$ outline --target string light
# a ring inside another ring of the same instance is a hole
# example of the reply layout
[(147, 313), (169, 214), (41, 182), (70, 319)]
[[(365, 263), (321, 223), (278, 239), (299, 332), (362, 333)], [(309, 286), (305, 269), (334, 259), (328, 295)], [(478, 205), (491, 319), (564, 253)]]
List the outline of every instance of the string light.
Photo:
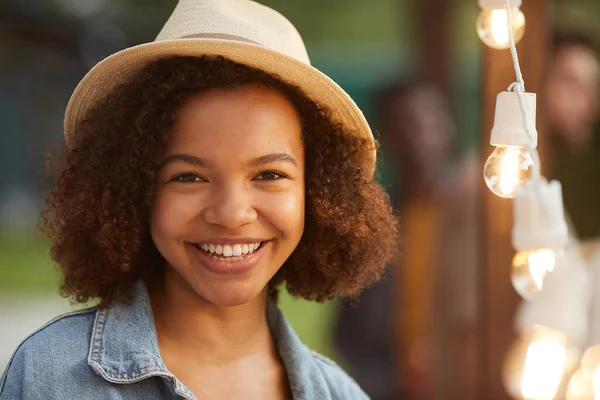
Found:
[(558, 388), (563, 378), (564, 373), (577, 361), (577, 347), (572, 347), (566, 335), (560, 331), (547, 328), (543, 326), (536, 326), (522, 336), (510, 350), (504, 366), (504, 381), (506, 389), (514, 399), (554, 399)]
[(542, 290), (543, 285), (543, 281), (547, 273), (553, 272), (556, 262), (555, 252), (550, 249), (539, 249), (531, 251), (520, 251), (515, 254), (512, 264), (511, 281), (515, 289), (520, 296), (526, 300), (530, 300), (538, 293)]
[[(536, 110), (536, 94), (525, 92), (525, 85), (519, 63), (513, 32), (513, 15), (512, 8), (519, 5), (512, 0), (504, 0), (504, 9), (506, 16), (504, 31), (507, 35), (517, 81), (511, 84), (506, 91), (497, 95), (494, 122), (489, 143), (497, 147), (486, 162), (484, 168), (484, 179), (489, 189), (498, 196), (508, 198), (515, 198), (514, 226), (512, 234), (513, 246), (518, 252), (513, 259), (511, 278), (514, 288), (523, 298), (530, 300), (542, 290), (544, 277), (555, 269), (558, 253), (568, 242), (568, 233), (562, 203), (562, 191), (560, 183), (554, 181), (549, 183), (541, 176), (539, 155), (537, 151), (537, 132), (535, 128)], [(480, 6), (497, 7), (497, 3), (480, 0)]]
[[(535, 94), (526, 92), (515, 44), (523, 32), (524, 18), (518, 8), (520, 0), (504, 0), (504, 16), (500, 11), (497, 0), (478, 0), (485, 12), (491, 11), (489, 18), (478, 20), (478, 32), (486, 44), (497, 47), (508, 41), (517, 80), (497, 97), (495, 119), (489, 142), (497, 148), (488, 159), (484, 168), (484, 179), (491, 191), (501, 197), (514, 198), (514, 224), (512, 234), (513, 247), (517, 250), (513, 263), (511, 278), (516, 291), (528, 301), (522, 303), (516, 321), (520, 338), (511, 349), (504, 364), (504, 383), (508, 392), (516, 399), (553, 399), (567, 373), (575, 367), (580, 355), (580, 347), (586, 340), (588, 328), (588, 311), (591, 294), (587, 273), (577, 253), (567, 246), (569, 238), (563, 209), (561, 184), (556, 181), (548, 182), (541, 176), (535, 125)], [(571, 392), (575, 397), (585, 389), (595, 397), (600, 395), (600, 357), (585, 368), (581, 369), (571, 382)], [(504, 30), (499, 27), (503, 22)]]
[(580, 368), (574, 373), (569, 382), (567, 389), (566, 400), (580, 400), (584, 399), (591, 400), (600, 400), (600, 344), (587, 349), (583, 356)]
[(590, 259), (587, 267), (589, 272), (592, 277), (592, 300), (590, 304), (589, 315), (589, 332), (587, 340), (589, 347), (585, 352), (578, 370), (573, 374), (567, 387), (566, 400), (578, 400), (582, 399), (591, 400), (600, 400), (600, 251), (595, 256)]
[[(512, 198), (516, 196), (516, 191), (530, 179), (539, 180), (540, 174), (539, 156), (537, 150), (537, 132), (535, 128), (536, 107), (535, 106), (536, 98), (535, 94), (525, 92), (525, 85), (520, 68), (513, 31), (513, 9), (521, 4), (519, 0), (504, 0), (504, 11), (506, 15), (504, 30), (508, 38), (508, 44), (510, 48), (517, 81), (511, 84), (505, 92), (500, 93), (497, 97), (494, 123), (489, 142), (497, 148), (488, 159), (484, 167), (484, 178), (489, 189), (495, 194), (501, 197)], [(502, 0), (479, 0), (482, 7), (490, 9), (498, 9)]]
[(546, 277), (543, 290), (531, 301), (523, 302), (518, 310), (515, 327), (520, 336), (508, 353), (504, 364), (503, 377), (505, 387), (511, 396), (516, 399), (540, 400), (554, 399), (558, 389), (563, 380), (576, 366), (581, 354), (581, 346), (585, 341), (588, 330), (588, 306), (591, 293), (587, 272), (581, 260), (573, 249), (569, 249), (564, 252), (564, 257), (568, 260), (569, 268), (558, 268)]
[(530, 300), (542, 290), (544, 280), (547, 274), (564, 265), (563, 249), (569, 241), (568, 230), (564, 216), (561, 184), (557, 181), (547, 182), (543, 177), (538, 180), (527, 182), (518, 192), (513, 204), (514, 208), (514, 223), (512, 233), (512, 245), (518, 251), (513, 260), (513, 266), (511, 274), (511, 279), (514, 289), (526, 300)]
[(497, 95), (494, 123), (489, 142), (497, 148), (488, 159), (484, 167), (484, 179), (489, 189), (498, 196), (515, 199), (514, 208), (513, 246), (518, 252), (514, 258), (511, 279), (514, 288), (524, 299), (529, 300), (542, 290), (544, 277), (555, 269), (557, 254), (568, 242), (568, 232), (563, 209), (561, 185), (557, 182), (548, 182), (541, 176), (539, 155), (537, 151), (537, 132), (535, 128), (536, 108), (536, 94), (525, 92), (525, 83), (521, 72), (513, 34), (510, 28), (512, 24), (511, 0), (504, 0), (505, 10), (507, 17), (505, 29), (507, 34), (517, 81), (511, 84), (506, 91)]
[[(479, 0), (479, 4), (481, 10), (477, 19), (476, 28), (478, 35), (483, 42), (490, 47), (497, 49), (509, 49), (509, 36), (506, 28), (508, 16), (504, 6), (503, 0)], [(525, 29), (525, 19), (524, 15), (519, 8), (521, 4), (521, 0), (513, 0), (511, 3), (511, 11), (512, 17), (510, 22), (511, 30), (516, 43), (523, 37)]]
[(521, 111), (520, 102), (518, 93), (506, 91), (497, 95), (494, 123), (490, 138), (490, 144), (497, 147), (487, 160), (484, 167), (484, 180), (489, 189), (498, 196), (506, 198), (512, 198), (516, 196), (516, 191), (526, 183), (534, 174), (535, 162), (534, 157), (530, 149), (537, 147), (537, 133), (534, 127), (531, 140), (525, 128), (525, 118), (530, 121), (535, 121), (535, 115), (536, 109), (535, 105), (536, 97), (534, 93), (525, 93), (524, 96), (527, 107), (526, 115)]

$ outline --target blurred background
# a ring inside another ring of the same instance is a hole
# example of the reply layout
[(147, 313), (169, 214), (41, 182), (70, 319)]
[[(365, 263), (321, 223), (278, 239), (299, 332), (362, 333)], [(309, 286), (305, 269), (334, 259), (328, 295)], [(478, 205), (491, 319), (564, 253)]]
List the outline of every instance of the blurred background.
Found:
[[(283, 297), (280, 305), (303, 341), (310, 347), (338, 361), (374, 399), (508, 399), (501, 382), (502, 359), (515, 335), (512, 322), (519, 299), (510, 285), (510, 230), (512, 222), (510, 202), (494, 198), (484, 190), (481, 168), (491, 149), (488, 145), (496, 95), (515, 80), (508, 50), (489, 50), (478, 38), (474, 26), (480, 10), (476, 0), (259, 0), (290, 18), (305, 40), (313, 65), (337, 81), (359, 104), (382, 143), (378, 177), (391, 196), (403, 227), (402, 256), (388, 271), (382, 282), (367, 290), (355, 304), (340, 301), (319, 305)], [(43, 239), (34, 235), (44, 194), (52, 183), (43, 176), (46, 155), (62, 145), (62, 119), (69, 96), (85, 73), (100, 60), (123, 48), (153, 40), (175, 5), (176, 0), (0, 0), (0, 372), (21, 340), (56, 314), (74, 307), (57, 295), (58, 278)], [(600, 235), (600, 156), (597, 136), (598, 64), (595, 41), (600, 39), (600, 3), (596, 0), (523, 0), (522, 9), (527, 19), (525, 35), (519, 46), (528, 91), (538, 92), (538, 128), (544, 173), (563, 182), (565, 203), (574, 230), (583, 241)]]

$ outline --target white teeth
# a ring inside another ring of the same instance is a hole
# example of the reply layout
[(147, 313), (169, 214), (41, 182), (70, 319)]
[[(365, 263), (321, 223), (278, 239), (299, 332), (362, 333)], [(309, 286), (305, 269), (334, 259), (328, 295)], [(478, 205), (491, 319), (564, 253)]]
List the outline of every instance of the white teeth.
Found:
[[(214, 257), (222, 260), (231, 261), (236, 261), (243, 258), (243, 255), (251, 254), (259, 248), (262, 242), (256, 242), (258, 243), (246, 244), (223, 245), (205, 244), (200, 244), (196, 246), (208, 253), (212, 253)], [(219, 257), (215, 257), (215, 255), (222, 255), (227, 258)]]
[(237, 244), (232, 247), (232, 255), (237, 257), (241, 256), (242, 252), (242, 250), (241, 245)]
[(222, 258), (214, 256), (211, 256), (214, 258), (221, 261), (230, 262), (238, 261), (243, 259), (243, 257), (234, 257)]

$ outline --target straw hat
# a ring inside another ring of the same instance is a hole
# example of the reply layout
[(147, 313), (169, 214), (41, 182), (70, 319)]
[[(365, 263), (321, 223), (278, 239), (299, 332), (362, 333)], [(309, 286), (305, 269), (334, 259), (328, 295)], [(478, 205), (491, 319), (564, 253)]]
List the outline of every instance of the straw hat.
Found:
[[(373, 140), (372, 133), (361, 111), (347, 93), (331, 79), (310, 65), (310, 61), (301, 37), (291, 22), (274, 10), (250, 0), (180, 0), (172, 14), (154, 42), (139, 45), (122, 50), (104, 59), (89, 71), (76, 88), (67, 106), (65, 118), (65, 138), (68, 145), (71, 138), (76, 134), (75, 127), (91, 108), (104, 99), (108, 92), (125, 81), (151, 61), (170, 56), (187, 56), (220, 55), (239, 63), (277, 75), (285, 81), (299, 87), (315, 102), (328, 108), (334, 119), (356, 135)], [(375, 166), (375, 151), (368, 167), (372, 173)]]

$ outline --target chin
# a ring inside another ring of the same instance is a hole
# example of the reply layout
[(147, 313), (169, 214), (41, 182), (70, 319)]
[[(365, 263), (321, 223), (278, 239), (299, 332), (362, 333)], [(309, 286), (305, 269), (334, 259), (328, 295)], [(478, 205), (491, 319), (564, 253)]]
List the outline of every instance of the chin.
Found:
[(203, 288), (195, 291), (206, 301), (217, 306), (226, 307), (231, 307), (240, 306), (249, 303), (257, 298), (261, 294), (262, 290), (250, 286), (246, 284), (238, 283), (214, 283), (210, 288)]

